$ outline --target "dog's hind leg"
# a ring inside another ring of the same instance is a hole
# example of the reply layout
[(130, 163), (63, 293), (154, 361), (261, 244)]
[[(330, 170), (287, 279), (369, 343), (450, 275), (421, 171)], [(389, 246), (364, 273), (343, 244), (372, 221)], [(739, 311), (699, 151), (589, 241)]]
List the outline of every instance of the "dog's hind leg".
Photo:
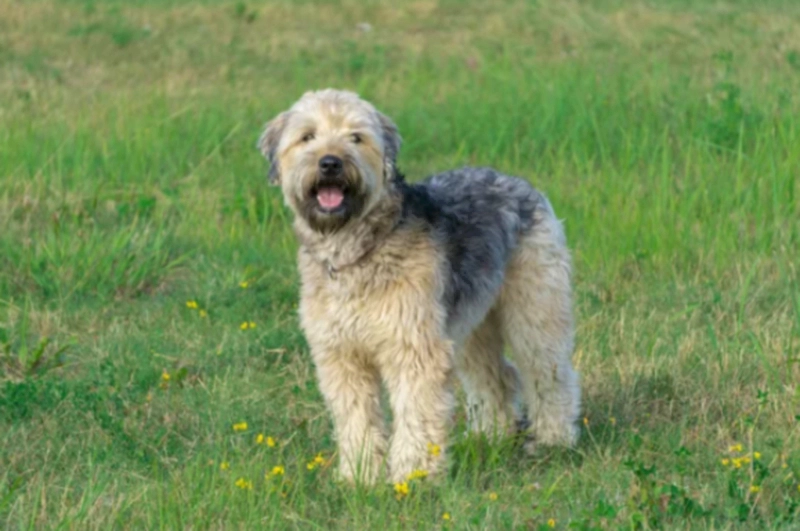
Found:
[(470, 431), (499, 436), (513, 433), (523, 426), (525, 417), (521, 400), (521, 385), (517, 371), (513, 364), (503, 357), (503, 341), (498, 314), (492, 310), (484, 320), (473, 332), (456, 354), (456, 370), (467, 398), (467, 414)]
[(576, 423), (580, 410), (580, 395), (579, 378), (571, 363), (574, 339), (570, 275), (571, 271), (570, 258), (561, 224), (555, 217), (549, 203), (537, 210), (534, 226), (523, 236), (507, 271), (505, 284), (497, 307), (503, 338), (512, 349), (515, 361), (520, 370), (521, 381), (534, 436), (532, 443), (574, 445), (579, 433)]

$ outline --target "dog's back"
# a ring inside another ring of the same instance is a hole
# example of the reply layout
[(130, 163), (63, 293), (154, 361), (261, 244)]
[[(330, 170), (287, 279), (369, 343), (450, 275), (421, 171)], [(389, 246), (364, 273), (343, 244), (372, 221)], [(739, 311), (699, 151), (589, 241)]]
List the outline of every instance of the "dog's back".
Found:
[(525, 180), (502, 174), (490, 168), (471, 168), (467, 167), (434, 175), (417, 184), (403, 184), (403, 223), (424, 223), (433, 237), (445, 251), (449, 267), (444, 300), (448, 313), (449, 327), (459, 322), (468, 313), (482, 313), (497, 296), (502, 286), (506, 269), (521, 236), (533, 227), (537, 208), (549, 209), (546, 199)]

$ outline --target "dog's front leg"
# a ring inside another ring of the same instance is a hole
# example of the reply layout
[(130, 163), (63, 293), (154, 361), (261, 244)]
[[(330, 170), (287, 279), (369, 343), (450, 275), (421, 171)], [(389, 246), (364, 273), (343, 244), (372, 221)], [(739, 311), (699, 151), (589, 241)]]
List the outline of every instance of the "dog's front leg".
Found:
[(440, 472), (445, 461), (445, 450), (454, 400), (451, 387), (453, 356), (451, 343), (443, 340), (435, 340), (414, 348), (408, 345), (389, 356), (390, 362), (382, 368), (389, 393), (393, 414), (393, 432), (389, 453), (390, 480), (396, 483), (406, 481), (413, 472), (422, 471), (432, 476)]
[(340, 461), (340, 478), (350, 482), (374, 483), (380, 471), (386, 449), (386, 439), (380, 405), (380, 380), (377, 370), (365, 361), (348, 352), (327, 352), (314, 355), (320, 387), (333, 417)]

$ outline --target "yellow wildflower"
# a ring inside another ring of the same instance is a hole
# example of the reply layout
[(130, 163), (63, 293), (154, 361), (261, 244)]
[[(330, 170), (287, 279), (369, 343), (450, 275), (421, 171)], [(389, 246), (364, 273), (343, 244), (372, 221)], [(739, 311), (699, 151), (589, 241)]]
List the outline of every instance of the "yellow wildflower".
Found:
[(742, 459), (740, 458), (734, 458), (732, 461), (734, 467), (738, 469), (742, 467)]
[(276, 446), (276, 442), (274, 438), (270, 436), (269, 435), (266, 439), (266, 445), (271, 448), (273, 448)]
[(584, 425), (587, 426), (589, 425), (589, 421), (588, 417), (584, 417), (583, 420)]
[(230, 466), (229, 462), (225, 461), (222, 461), (220, 464), (220, 469), (223, 470), (228, 470)]
[(439, 445), (429, 442), (427, 445), (427, 449), (430, 455), (431, 455), (435, 457), (439, 456), (441, 452), (441, 448)]
[(325, 459), (323, 458), (321, 453), (318, 453), (314, 458), (313, 460), (308, 463), (307, 462), (306, 468), (310, 471), (314, 470), (316, 467), (325, 464)]
[(555, 519), (551, 518), (547, 521), (547, 526), (551, 528), (555, 528), (556, 524), (556, 523)]
[(743, 447), (742, 444), (738, 443), (737, 444), (731, 445), (729, 448), (729, 452), (741, 452), (743, 451)]
[(451, 517), (449, 513), (450, 512), (444, 512), (442, 516), (442, 519), (446, 521), (448, 521), (452, 518)]
[(761, 488), (760, 486), (756, 485), (751, 485), (749, 489), (750, 493), (756, 493), (760, 492)]
[(730, 459), (728, 458), (725, 458), (721, 459), (721, 464), (724, 466), (728, 466), (730, 463)]
[(167, 381), (169, 381), (171, 376), (170, 375), (166, 370), (163, 370), (161, 377), (162, 380), (166, 382)]
[(198, 309), (198, 304), (197, 302), (193, 300), (190, 300), (186, 302), (186, 307), (190, 309)]
[(245, 330), (252, 329), (256, 328), (256, 323), (252, 321), (245, 321), (240, 324), (239, 328), (244, 331)]
[(200, 310), (199, 311), (199, 315), (201, 318), (205, 318), (208, 317), (208, 314), (206, 310), (202, 309)]
[(232, 427), (234, 432), (245, 431), (249, 428), (247, 422), (242, 422), (238, 423), (234, 423)]
[(616, 425), (616, 418), (612, 416), (612, 417), (609, 418), (609, 420), (612, 425), (612, 426)]
[(255, 442), (257, 443), (255, 444), (261, 444), (263, 443), (265, 438), (263, 434), (262, 433), (258, 433), (260, 434), (257, 434)]
[(241, 489), (252, 490), (253, 486), (252, 482), (243, 478), (239, 478), (235, 483), (235, 485)]
[(756, 451), (756, 452), (753, 453), (753, 457), (756, 461), (757, 460), (761, 459), (762, 454), (761, 453)]
[(745, 464), (749, 464), (751, 460), (749, 457), (745, 456), (741, 458), (743, 463)]
[(489, 499), (492, 501), (496, 501), (498, 498), (498, 496), (496, 492), (493, 492), (489, 493)]
[(249, 282), (245, 280), (239, 283), (240, 288), (245, 289), (249, 286)]
[(272, 468), (271, 473), (272, 476), (283, 476), (285, 472), (285, 471), (284, 467), (279, 465)]
[(398, 500), (409, 494), (409, 488), (407, 482), (400, 483), (395, 483), (394, 488), (395, 493)]
[(419, 469), (413, 471), (407, 476), (407, 480), (410, 481), (427, 478), (426, 477), (428, 476), (428, 471)]

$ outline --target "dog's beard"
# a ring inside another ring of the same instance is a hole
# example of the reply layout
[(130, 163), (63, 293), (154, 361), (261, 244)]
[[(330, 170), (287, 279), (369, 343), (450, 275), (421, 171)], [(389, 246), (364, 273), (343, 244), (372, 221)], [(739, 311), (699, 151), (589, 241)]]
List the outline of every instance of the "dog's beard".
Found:
[(353, 171), (346, 169), (340, 176), (328, 177), (316, 174), (304, 191), (303, 196), (299, 202), (299, 213), (307, 222), (313, 230), (323, 233), (332, 233), (343, 227), (347, 222), (361, 214), (366, 203), (367, 194), (363, 186), (363, 182)]

